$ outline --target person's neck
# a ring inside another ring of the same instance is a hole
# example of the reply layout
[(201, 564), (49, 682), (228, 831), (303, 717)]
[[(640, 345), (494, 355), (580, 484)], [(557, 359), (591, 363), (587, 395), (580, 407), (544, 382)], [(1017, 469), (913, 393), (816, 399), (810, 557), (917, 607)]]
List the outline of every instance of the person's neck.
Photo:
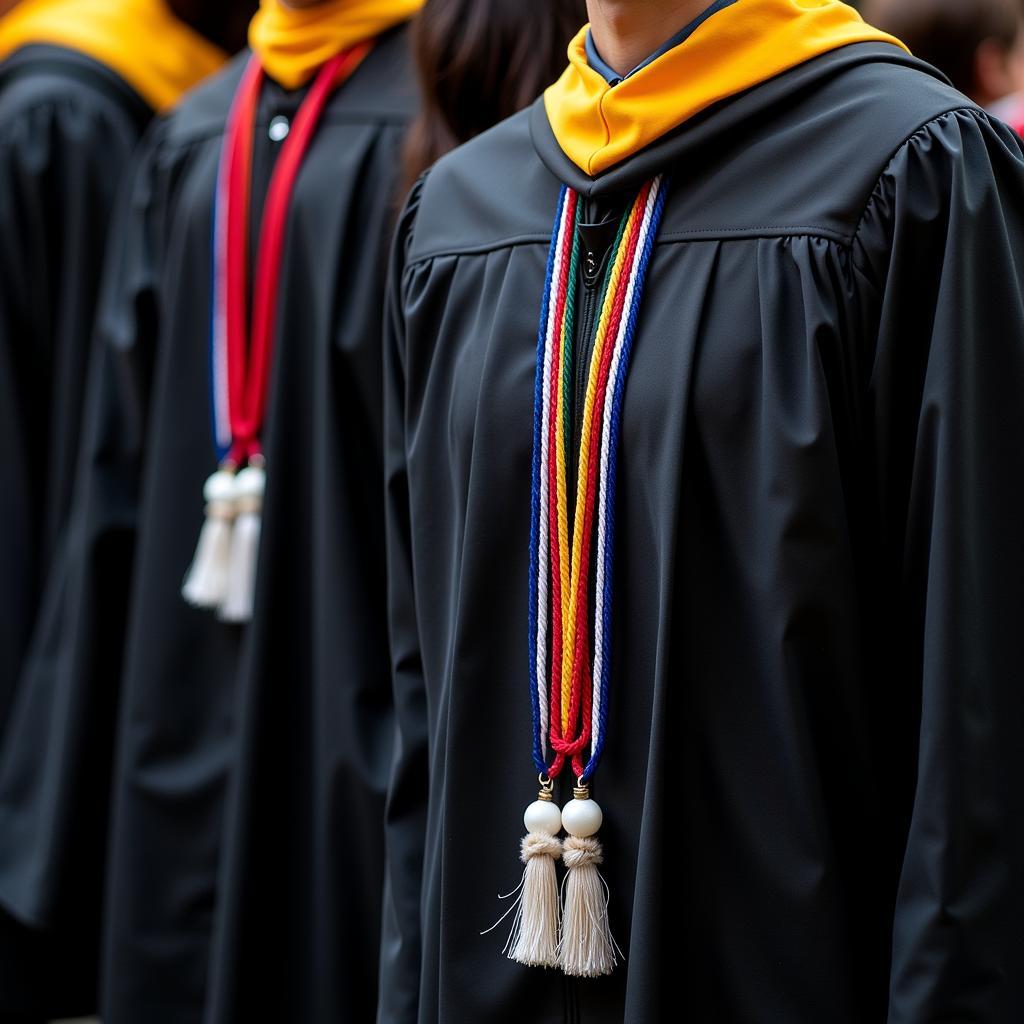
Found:
[(620, 75), (625, 75), (640, 64), (675, 34), (705, 11), (713, 0), (587, 0), (587, 7), (594, 44), (604, 61)]

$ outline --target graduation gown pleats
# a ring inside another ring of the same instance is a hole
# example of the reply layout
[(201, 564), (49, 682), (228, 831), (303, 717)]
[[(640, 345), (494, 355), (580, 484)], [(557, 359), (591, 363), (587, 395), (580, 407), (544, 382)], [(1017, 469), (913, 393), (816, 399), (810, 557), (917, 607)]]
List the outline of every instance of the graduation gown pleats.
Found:
[[(615, 1024), (671, 1020), (855, 1024), (968, 1018), (1008, 1024), (1024, 1017), (1024, 881), (1009, 869), (1024, 858), (1022, 774), (1024, 551), (1017, 522), (1024, 468), (1024, 294), (1024, 156), (1019, 139), (894, 46), (859, 43), (820, 57), (715, 107), (594, 180), (581, 173), (556, 144), (541, 103), (441, 160), (411, 197), (399, 230), (390, 289), (385, 400), (393, 663), (399, 731), (388, 815), (389, 849), (381, 1019), (388, 1024), (460, 1024), (464, 1021)], [(535, 796), (527, 649), (531, 458), (538, 317), (560, 185), (578, 190), (590, 220), (618, 213), (657, 172), (673, 182), (639, 317), (623, 411), (616, 505), (615, 610), (608, 733), (594, 794), (600, 804), (611, 922), (626, 959), (609, 978), (576, 980), (508, 961), (493, 924), (497, 895), (514, 887), (523, 809)]]

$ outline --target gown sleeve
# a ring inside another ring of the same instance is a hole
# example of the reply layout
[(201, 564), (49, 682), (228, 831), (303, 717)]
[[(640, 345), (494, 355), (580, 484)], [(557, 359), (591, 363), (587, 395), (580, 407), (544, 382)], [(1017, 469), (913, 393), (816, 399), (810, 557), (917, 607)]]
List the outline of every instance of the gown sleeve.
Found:
[(854, 259), (875, 302), (879, 325), (868, 391), (868, 415), (884, 540), (883, 562), (893, 565), (894, 621), (892, 650), (908, 693), (891, 695), (891, 708), (909, 708), (902, 737), (914, 787), (905, 795), (908, 813), (894, 907), (888, 1024), (970, 1020), (998, 1024), (1020, 1019), (1024, 1009), (1024, 703), (1024, 540), (1021, 529), (1024, 468), (1024, 159), (1018, 137), (977, 110), (963, 109), (939, 117), (912, 136), (892, 159), (869, 202), (855, 242)]
[(110, 213), (121, 177), (139, 135), (134, 118), (96, 90), (55, 77), (50, 81), (27, 75), (6, 80), (0, 103), (0, 495), (0, 718), (0, 728), (10, 706), (46, 575), (55, 557), (70, 502), (88, 360)]
[(428, 740), (426, 695), (422, 668), (414, 586), (405, 422), (405, 333), (403, 319), (403, 282), (405, 263), (424, 179), (420, 179), (410, 195), (397, 230), (392, 256), (385, 313), (384, 365), (384, 429), (389, 601), (389, 625), (396, 735), (386, 809), (386, 861), (383, 911), (378, 1024), (414, 1024), (418, 1021), (421, 941), (421, 894), (428, 792)]
[(59, 913), (57, 905), (69, 891), (98, 892), (102, 875), (103, 841), (116, 722), (116, 706), (134, 549), (135, 524), (155, 330), (156, 230), (153, 215), (156, 148), (144, 142), (115, 208), (91, 355), (73, 495), (61, 551), (50, 573), (12, 714), (11, 728), (19, 738), (0, 761), (0, 812), (18, 839), (3, 864), (3, 895), (27, 916), (45, 920)]

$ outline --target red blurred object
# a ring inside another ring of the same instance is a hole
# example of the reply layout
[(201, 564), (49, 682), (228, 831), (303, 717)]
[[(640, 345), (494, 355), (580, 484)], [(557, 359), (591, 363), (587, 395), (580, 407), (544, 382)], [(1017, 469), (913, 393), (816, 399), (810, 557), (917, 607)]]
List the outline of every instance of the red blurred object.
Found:
[(1024, 136), (1024, 96), (1017, 96), (1013, 104), (1006, 112), (1005, 120), (1019, 135)]

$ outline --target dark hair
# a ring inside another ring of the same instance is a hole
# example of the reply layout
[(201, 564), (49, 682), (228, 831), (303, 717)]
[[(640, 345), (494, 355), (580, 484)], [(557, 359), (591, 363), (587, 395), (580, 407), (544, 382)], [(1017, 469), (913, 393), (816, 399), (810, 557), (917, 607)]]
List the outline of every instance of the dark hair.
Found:
[(229, 54), (236, 54), (246, 44), (248, 24), (258, 6), (258, 0), (222, 0), (212, 3), (207, 0), (168, 0), (168, 5), (176, 17), (188, 24), (199, 33)]
[(905, 42), (914, 55), (942, 70), (962, 93), (974, 95), (977, 85), (975, 63), (979, 47), (987, 40), (995, 40), (1008, 51), (1013, 47), (1019, 30), (1022, 7), (1020, 0), (863, 0), (861, 7), (865, 20)]
[(585, 0), (428, 0), (413, 24), (412, 39), (421, 92), (421, 111), (409, 129), (403, 166), (408, 187), (443, 154), (530, 104), (565, 69), (567, 43), (586, 21)]

